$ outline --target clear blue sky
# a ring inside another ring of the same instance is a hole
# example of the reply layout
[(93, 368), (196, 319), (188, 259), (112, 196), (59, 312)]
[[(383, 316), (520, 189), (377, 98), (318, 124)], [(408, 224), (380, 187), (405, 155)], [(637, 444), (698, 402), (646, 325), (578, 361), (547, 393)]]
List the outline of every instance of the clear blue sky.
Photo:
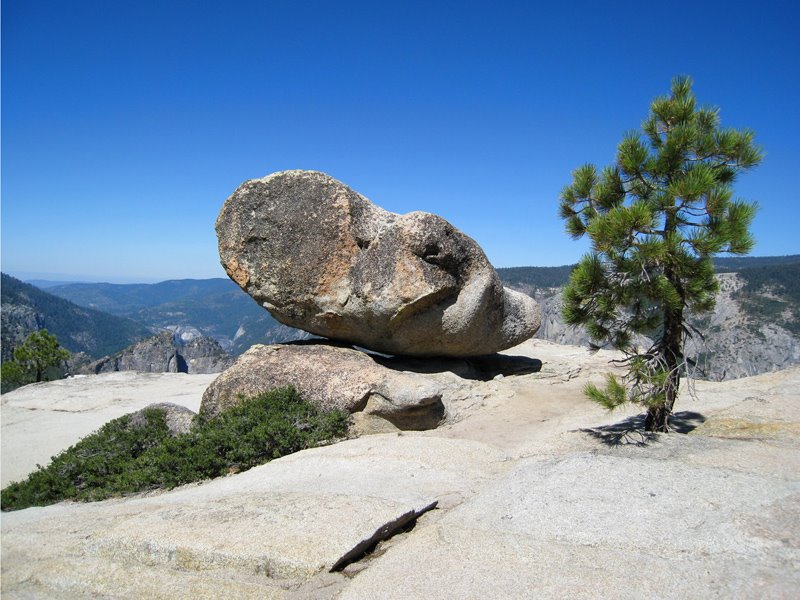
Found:
[(800, 34), (800, 10), (796, 2), (469, 2), (290, 1), (4, 0), (2, 4), (2, 270), (20, 276), (119, 281), (154, 281), (172, 278), (225, 276), (218, 262), (213, 223), (223, 202), (242, 181), (285, 169), (317, 169), (328, 173), (395, 213), (422, 210), (442, 215), (480, 243), (496, 267), (574, 263), (587, 247), (568, 238), (557, 215), (558, 193), (581, 163), (609, 164), (624, 132), (639, 126), (653, 97), (667, 92), (674, 74), (691, 74), (700, 103), (721, 106), (723, 125), (753, 128), (767, 155), (763, 165), (739, 179), (737, 195), (762, 204), (753, 229), (758, 240), (754, 256), (800, 253), (795, 176), (800, 166)]

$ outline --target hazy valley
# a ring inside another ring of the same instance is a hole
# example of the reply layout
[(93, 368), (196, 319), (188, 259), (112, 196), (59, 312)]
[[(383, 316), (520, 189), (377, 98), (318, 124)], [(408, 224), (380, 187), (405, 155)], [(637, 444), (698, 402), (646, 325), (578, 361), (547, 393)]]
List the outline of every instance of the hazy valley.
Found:
[[(36, 281), (38, 288), (4, 275), (2, 293), (3, 359), (8, 360), (15, 345), (36, 329), (47, 328), (73, 353), (82, 352), (96, 360), (119, 352), (140, 340), (166, 330), (172, 331), (179, 346), (205, 336), (214, 340), (227, 352), (236, 357), (255, 343), (266, 344), (311, 337), (307, 333), (280, 324), (229, 279), (175, 280), (152, 284), (72, 283)], [(717, 269), (721, 287), (715, 311), (693, 322), (706, 339), (695, 338), (687, 347), (706, 372), (695, 375), (720, 380), (774, 371), (800, 362), (800, 256), (717, 259)], [(542, 324), (536, 338), (564, 344), (585, 344), (589, 341), (583, 330), (566, 326), (561, 316), (561, 291), (569, 277), (572, 266), (555, 267), (526, 267), (497, 269), (505, 285), (534, 297), (543, 309)]]

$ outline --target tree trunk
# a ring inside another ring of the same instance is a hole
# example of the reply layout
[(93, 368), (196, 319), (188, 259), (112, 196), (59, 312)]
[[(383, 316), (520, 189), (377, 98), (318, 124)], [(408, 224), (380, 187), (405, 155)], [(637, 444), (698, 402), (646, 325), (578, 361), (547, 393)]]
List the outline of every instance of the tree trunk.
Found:
[(645, 430), (649, 432), (663, 432), (665, 433), (669, 431), (668, 422), (669, 413), (666, 409), (665, 405), (661, 404), (659, 405), (649, 407), (647, 413), (645, 421)]
[[(680, 382), (680, 370), (683, 363), (682, 343), (683, 339), (683, 309), (670, 309), (665, 309), (663, 336), (660, 345), (660, 355), (661, 363), (667, 372), (667, 377), (662, 389), (664, 398), (663, 403), (649, 407), (645, 422), (645, 430), (656, 432), (669, 432), (668, 420), (672, 412), (678, 394)], [(675, 286), (679, 291), (681, 287)]]

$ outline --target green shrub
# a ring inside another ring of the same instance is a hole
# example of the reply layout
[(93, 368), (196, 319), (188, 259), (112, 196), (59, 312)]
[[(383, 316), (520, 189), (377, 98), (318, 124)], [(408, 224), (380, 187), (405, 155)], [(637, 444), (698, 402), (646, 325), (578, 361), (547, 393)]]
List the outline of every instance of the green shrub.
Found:
[(142, 426), (132, 427), (130, 414), (109, 422), (96, 432), (56, 456), (46, 468), (40, 467), (24, 481), (11, 484), (3, 490), (0, 500), (3, 511), (50, 504), (67, 499), (88, 501), (161, 488), (168, 488), (244, 470), (297, 451), (330, 442), (345, 435), (350, 416), (344, 411), (324, 412), (302, 399), (293, 387), (279, 389), (245, 400), (239, 405), (223, 412), (215, 419), (202, 423), (196, 419), (192, 431), (172, 438), (167, 428), (164, 410), (147, 409)]

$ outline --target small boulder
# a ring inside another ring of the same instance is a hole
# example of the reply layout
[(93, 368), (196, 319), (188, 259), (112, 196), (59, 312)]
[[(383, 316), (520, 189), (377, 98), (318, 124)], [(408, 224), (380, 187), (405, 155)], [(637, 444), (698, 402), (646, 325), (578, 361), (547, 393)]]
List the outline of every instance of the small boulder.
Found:
[(498, 275), (477, 243), (440, 217), (422, 211), (401, 215), (388, 212), (323, 172), (287, 171), (243, 183), (224, 204), (216, 223), (221, 262), (231, 278), (282, 323), (324, 337), (343, 341), (381, 352), (398, 355), (467, 357), (490, 354), (516, 345), (536, 334), (541, 318), (537, 303), (526, 295), (503, 288)]
[(196, 415), (193, 411), (186, 407), (172, 403), (165, 402), (151, 404), (131, 415), (130, 427), (134, 429), (144, 427), (146, 423), (144, 412), (148, 410), (155, 409), (164, 411), (167, 427), (171, 436), (176, 436), (187, 433), (191, 430), (193, 420)]
[(379, 363), (375, 357), (352, 348), (323, 343), (300, 343), (294, 344), (256, 345), (239, 357), (235, 364), (219, 376), (207, 389), (203, 396), (200, 411), (201, 418), (208, 419), (215, 417), (222, 411), (241, 402), (241, 398), (257, 395), (279, 387), (294, 386), (305, 399), (324, 410), (339, 409), (385, 420), (398, 429), (421, 430), (436, 427), (445, 415), (441, 385), (435, 378), (393, 369)]

